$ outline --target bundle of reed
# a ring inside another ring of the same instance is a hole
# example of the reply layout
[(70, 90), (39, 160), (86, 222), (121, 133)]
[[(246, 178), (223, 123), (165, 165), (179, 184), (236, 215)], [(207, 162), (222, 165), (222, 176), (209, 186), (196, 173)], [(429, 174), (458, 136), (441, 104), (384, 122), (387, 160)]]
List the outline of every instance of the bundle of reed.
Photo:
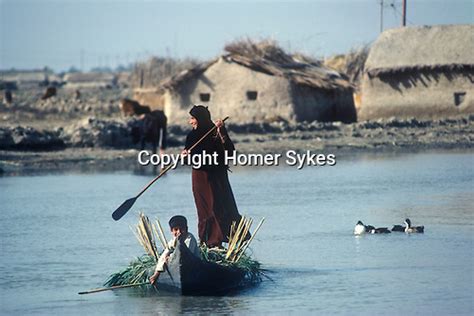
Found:
[(237, 262), (241, 258), (253, 239), (263, 223), (265, 218), (262, 218), (256, 229), (253, 234), (252, 237), (248, 238), (250, 229), (253, 222), (252, 218), (247, 218), (243, 215), (238, 225), (234, 222), (232, 223), (230, 232), (228, 248), (225, 257), (225, 259), (232, 262)]
[(104, 286), (110, 287), (112, 286), (134, 284), (147, 282), (150, 270), (153, 270), (156, 264), (156, 259), (152, 256), (146, 254), (141, 256), (130, 262), (128, 266), (122, 270), (111, 275), (109, 277), (104, 284)]
[(151, 256), (157, 260), (159, 257), (159, 255), (155, 241), (157, 233), (156, 232), (156, 227), (151, 223), (149, 219), (144, 213), (140, 212), (139, 217), (139, 221), (137, 225), (135, 230), (131, 229), (134, 233), (140, 244), (141, 244), (148, 255)]
[(159, 252), (155, 241), (158, 238), (165, 249), (167, 246), (166, 238), (158, 218), (156, 224), (152, 223), (146, 215), (140, 212), (138, 223), (133, 231), (137, 239), (147, 253), (130, 262), (126, 268), (109, 276), (108, 280), (103, 284), (106, 286), (114, 286), (128, 284), (134, 284), (146, 282), (150, 273), (154, 268), (159, 257)]

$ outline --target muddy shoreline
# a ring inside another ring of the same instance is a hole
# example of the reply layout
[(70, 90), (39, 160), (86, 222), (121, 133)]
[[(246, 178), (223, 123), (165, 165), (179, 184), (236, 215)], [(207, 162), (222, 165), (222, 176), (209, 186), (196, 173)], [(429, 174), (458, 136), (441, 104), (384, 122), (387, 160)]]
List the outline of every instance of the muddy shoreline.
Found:
[[(291, 150), (303, 153), (309, 150), (313, 153), (335, 154), (338, 160), (364, 154), (377, 155), (387, 155), (403, 153), (437, 152), (474, 152), (474, 117), (460, 118), (434, 121), (396, 120), (347, 124), (329, 123), (299, 124), (294, 126), (276, 125), (261, 126), (229, 126), (230, 134), (235, 143), (238, 153), (246, 154), (250, 153), (271, 154), (280, 153), (284, 155), (286, 151)], [(139, 166), (137, 159), (139, 148), (127, 148), (67, 147), (61, 150), (41, 151), (0, 150), (0, 173), (5, 176), (78, 172), (110, 172), (123, 171), (139, 173), (157, 173), (156, 168)], [(175, 154), (179, 153), (184, 142), (185, 133), (175, 131), (175, 134), (171, 133), (173, 147), (168, 148), (166, 153)]]

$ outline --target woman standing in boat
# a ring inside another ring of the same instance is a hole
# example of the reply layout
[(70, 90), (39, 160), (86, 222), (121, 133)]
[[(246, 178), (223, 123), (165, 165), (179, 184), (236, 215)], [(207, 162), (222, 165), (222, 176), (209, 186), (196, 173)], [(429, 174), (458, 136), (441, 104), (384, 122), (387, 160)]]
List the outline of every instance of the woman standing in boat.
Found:
[(227, 243), (231, 225), (233, 221), (239, 222), (241, 217), (238, 211), (228, 178), (227, 167), (224, 162), (224, 151), (230, 152), (236, 150), (227, 132), (221, 119), (215, 122), (216, 130), (209, 135), (189, 153), (189, 149), (205, 134), (215, 126), (211, 119), (211, 115), (207, 108), (201, 105), (196, 105), (189, 112), (191, 116), (189, 122), (193, 129), (187, 136), (186, 141), (184, 154), (197, 155), (201, 155), (204, 151), (208, 154), (212, 154), (216, 152), (218, 156), (217, 165), (204, 165), (199, 168), (193, 168), (192, 173), (192, 189), (198, 215), (198, 230), (200, 241), (210, 247), (220, 247), (223, 241)]

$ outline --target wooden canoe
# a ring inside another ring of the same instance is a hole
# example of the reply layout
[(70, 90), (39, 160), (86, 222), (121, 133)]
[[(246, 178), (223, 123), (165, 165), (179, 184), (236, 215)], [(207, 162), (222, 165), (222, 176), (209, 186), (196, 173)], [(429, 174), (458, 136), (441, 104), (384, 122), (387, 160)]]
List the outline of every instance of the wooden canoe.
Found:
[(155, 285), (158, 290), (170, 291), (185, 295), (223, 295), (231, 291), (239, 288), (245, 286), (246, 280), (246, 274), (244, 270), (239, 268), (229, 267), (205, 261), (192, 254), (182, 241), (178, 245), (167, 264), (165, 271), (161, 273)]

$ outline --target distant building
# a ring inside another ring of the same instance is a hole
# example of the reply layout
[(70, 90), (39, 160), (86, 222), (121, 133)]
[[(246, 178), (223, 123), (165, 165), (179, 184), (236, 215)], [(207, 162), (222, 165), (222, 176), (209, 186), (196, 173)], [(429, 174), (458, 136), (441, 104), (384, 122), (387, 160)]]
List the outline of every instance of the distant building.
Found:
[(230, 53), (182, 72), (164, 81), (157, 88), (135, 89), (135, 97), (140, 103), (164, 110), (170, 122), (179, 123), (185, 122), (189, 116), (188, 112), (192, 104), (202, 104), (208, 106), (215, 119), (230, 116), (235, 123), (241, 123), (282, 120), (293, 122), (300, 121), (344, 121), (349, 122), (355, 120), (355, 110), (352, 98), (352, 86), (346, 78), (337, 72), (325, 67), (320, 63), (300, 56), (288, 55), (275, 45), (258, 44), (249, 49), (240, 43), (235, 46), (226, 48)]
[(50, 84), (60, 84), (61, 78), (53, 73), (49, 71), (39, 70), (10, 70), (6, 71), (0, 71), (0, 82), (11, 83), (15, 85), (19, 88), (26, 88), (42, 86), (46, 86)]
[(474, 113), (474, 25), (446, 25), (442, 26), (407, 27), (388, 30), (382, 33), (372, 47), (365, 65), (361, 89), (361, 106), (357, 109), (358, 120), (362, 120), (393, 117), (406, 117), (429, 118), (452, 116), (469, 113)]
[(65, 88), (77, 89), (80, 88), (102, 88), (115, 86), (117, 83), (117, 78), (114, 73), (94, 72), (84, 72), (86, 73), (78, 72), (74, 72), (72, 73), (68, 73), (64, 75)]

